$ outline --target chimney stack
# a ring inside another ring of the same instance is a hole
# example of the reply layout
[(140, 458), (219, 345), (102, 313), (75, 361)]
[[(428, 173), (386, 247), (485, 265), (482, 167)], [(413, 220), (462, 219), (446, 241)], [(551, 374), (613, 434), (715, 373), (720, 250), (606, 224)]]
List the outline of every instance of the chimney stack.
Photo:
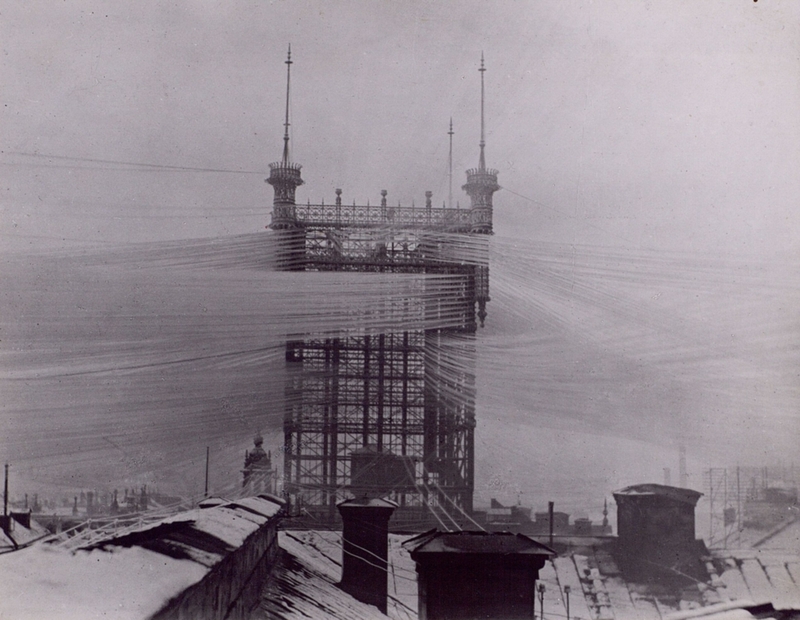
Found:
[(388, 522), (397, 506), (394, 502), (382, 499), (364, 497), (343, 502), (337, 506), (343, 521), (343, 551), (341, 588), (358, 600), (376, 606), (383, 614), (387, 613), (388, 579)]
[(638, 484), (613, 493), (618, 506), (617, 511), (618, 550), (620, 566), (629, 578), (641, 577), (646, 579), (667, 573), (675, 574), (680, 573), (692, 575), (695, 571), (702, 541), (695, 540), (695, 507), (702, 493), (689, 489), (656, 484)]
[(533, 619), (537, 578), (546, 561), (556, 555), (553, 550), (524, 535), (507, 532), (489, 532), (475, 531), (441, 532), (430, 530), (402, 543), (416, 564), (418, 595), (418, 620), (474, 620), (478, 618), (514, 620)]

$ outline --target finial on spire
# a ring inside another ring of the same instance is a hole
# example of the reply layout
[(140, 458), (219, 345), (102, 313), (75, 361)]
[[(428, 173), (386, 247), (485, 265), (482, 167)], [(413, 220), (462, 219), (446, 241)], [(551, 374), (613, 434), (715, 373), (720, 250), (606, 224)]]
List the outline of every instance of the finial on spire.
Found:
[(282, 159), (283, 163), (289, 163), (289, 113), (290, 91), (290, 68), (292, 63), (291, 56), (291, 44), (289, 44), (288, 49), (287, 59), (285, 63), (287, 66), (287, 79), (286, 100), (285, 121), (284, 125), (285, 129), (284, 138), (284, 146)]
[(480, 147), (479, 170), (485, 170), (485, 154), (484, 156), (485, 140), (484, 103), (485, 99), (484, 82), (484, 74), (486, 70), (484, 60), (484, 55), (482, 50), (481, 55), (481, 62), (479, 70), (481, 77), (481, 131), (479, 147)]

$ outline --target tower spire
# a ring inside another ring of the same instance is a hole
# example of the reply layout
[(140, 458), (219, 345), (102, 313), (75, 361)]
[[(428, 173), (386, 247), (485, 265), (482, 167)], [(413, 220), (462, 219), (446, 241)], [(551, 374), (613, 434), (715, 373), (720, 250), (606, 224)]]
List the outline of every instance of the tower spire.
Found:
[(287, 164), (289, 161), (289, 117), (290, 95), (290, 71), (292, 62), (291, 57), (291, 44), (289, 44), (288, 49), (287, 59), (285, 63), (287, 66), (287, 76), (286, 97), (285, 120), (284, 126), (285, 130), (283, 139), (284, 143), (282, 162)]
[(269, 164), (270, 175), (266, 182), (273, 186), (274, 192), (272, 220), (270, 228), (277, 230), (296, 228), (295, 189), (304, 183), (301, 177), (301, 164), (291, 163), (289, 156), (289, 116), (290, 94), (291, 45), (285, 62), (287, 66), (286, 101), (282, 160)]
[(485, 162), (485, 95), (484, 74), (486, 70), (483, 51), (479, 69), (481, 81), (480, 141), (479, 166), (467, 171), (467, 183), (462, 187), (471, 198), (470, 229), (473, 233), (492, 234), (492, 196), (499, 188), (497, 181), (497, 170), (487, 168)]
[(485, 131), (484, 108), (485, 97), (484, 82), (484, 74), (486, 70), (484, 62), (484, 55), (482, 50), (481, 55), (481, 62), (479, 70), (481, 77), (481, 114), (480, 141), (479, 145), (480, 149), (479, 168), (481, 170), (485, 170), (485, 157), (484, 153), (485, 145)]
[[(467, 183), (462, 187), (471, 198), (471, 206), (469, 214), (469, 232), (476, 234), (492, 234), (493, 201), (493, 195), (500, 187), (497, 182), (498, 171), (494, 169), (487, 169), (485, 163), (485, 119), (484, 115), (485, 100), (484, 74), (486, 70), (482, 51), (479, 71), (481, 78), (481, 114), (479, 167), (467, 170)], [(490, 300), (489, 295), (488, 266), (478, 265), (476, 269), (476, 299), (478, 306), (478, 317), (482, 326), (486, 315), (486, 303)]]

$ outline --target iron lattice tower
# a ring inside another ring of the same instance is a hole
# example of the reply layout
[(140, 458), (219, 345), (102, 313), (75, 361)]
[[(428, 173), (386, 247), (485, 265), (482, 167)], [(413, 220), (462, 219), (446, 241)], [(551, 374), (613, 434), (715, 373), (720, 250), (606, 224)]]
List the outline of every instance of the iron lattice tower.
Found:
[[(345, 271), (447, 275), (459, 283), (442, 300), (404, 301), (398, 312), (435, 314), (440, 303), (452, 317), (454, 306), (458, 319), (445, 328), (407, 330), (321, 338), (310, 334), (288, 340), (286, 348), (287, 377), (284, 418), (284, 492), (293, 511), (330, 523), (337, 518), (336, 503), (349, 495), (365, 493), (390, 497), (399, 504), (394, 523), (423, 526), (431, 522), (429, 506), (457, 504), (464, 512), (471, 513), (474, 484), (475, 377), (474, 369), (476, 314), (483, 324), (488, 297), (488, 251), (480, 260), (458, 254), (459, 237), (483, 238), (492, 232), (492, 195), (497, 189), (497, 171), (485, 168), (483, 122), (483, 57), (481, 61), (481, 135), (479, 168), (468, 171), (465, 189), (472, 200), (470, 209), (432, 206), (432, 192), (425, 192), (425, 208), (389, 206), (383, 189), (379, 205), (343, 205), (340, 188), (333, 204), (295, 204), (295, 190), (301, 184), (300, 167), (289, 160), (289, 87), (291, 50), (287, 61), (287, 92), (283, 158), (270, 166), (269, 184), (275, 188), (271, 227), (280, 245), (280, 269), (308, 271)], [(425, 308), (408, 308), (422, 302)]]

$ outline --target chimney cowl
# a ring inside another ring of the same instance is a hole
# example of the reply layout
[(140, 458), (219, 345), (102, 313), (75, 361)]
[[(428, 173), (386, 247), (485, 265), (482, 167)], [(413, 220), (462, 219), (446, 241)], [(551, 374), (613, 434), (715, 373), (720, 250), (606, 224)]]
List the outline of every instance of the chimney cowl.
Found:
[(652, 483), (643, 483), (645, 484), (632, 485), (613, 493), (615, 499), (619, 496), (658, 496), (685, 503), (695, 506), (700, 498), (703, 494), (697, 491), (690, 489)]

